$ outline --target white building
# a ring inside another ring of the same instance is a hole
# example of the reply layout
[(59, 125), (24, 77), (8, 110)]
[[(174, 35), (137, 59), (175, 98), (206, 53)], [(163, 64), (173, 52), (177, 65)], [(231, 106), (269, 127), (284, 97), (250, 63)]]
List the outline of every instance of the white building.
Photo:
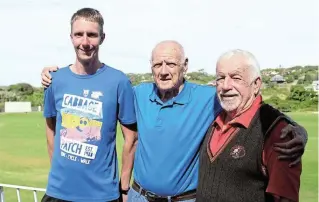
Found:
[(318, 81), (313, 81), (312, 83), (312, 87), (314, 91), (319, 91), (319, 81), (317, 80)]

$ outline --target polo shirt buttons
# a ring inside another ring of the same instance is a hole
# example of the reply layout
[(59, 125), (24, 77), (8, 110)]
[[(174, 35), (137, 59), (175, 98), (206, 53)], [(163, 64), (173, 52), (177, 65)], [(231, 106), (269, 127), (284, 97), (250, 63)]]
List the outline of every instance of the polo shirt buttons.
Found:
[(162, 124), (163, 122), (161, 118), (158, 118), (156, 122), (156, 127), (162, 127)]

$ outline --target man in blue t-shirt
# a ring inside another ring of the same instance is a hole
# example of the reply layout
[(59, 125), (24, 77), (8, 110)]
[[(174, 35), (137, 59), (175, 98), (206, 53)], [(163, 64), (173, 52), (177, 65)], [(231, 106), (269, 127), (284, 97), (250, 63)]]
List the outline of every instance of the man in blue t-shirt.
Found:
[[(156, 45), (152, 52), (151, 65), (154, 83), (144, 83), (134, 87), (135, 99), (135, 106), (138, 128), (138, 142), (135, 155), (134, 166), (134, 181), (128, 195), (128, 200), (133, 202), (138, 201), (142, 202), (151, 201), (195, 201), (198, 181), (199, 157), (199, 150), (206, 132), (212, 122), (219, 113), (221, 109), (216, 98), (216, 91), (214, 87), (187, 82), (184, 78), (188, 67), (188, 58), (185, 56), (183, 47), (175, 41), (164, 41)], [(293, 159), (297, 159), (301, 156), (296, 149), (301, 145), (301, 150), (304, 150), (304, 141), (300, 139), (300, 135), (305, 134), (303, 129), (300, 133), (295, 127), (293, 131), (297, 134), (293, 140), (289, 141), (287, 155)], [(42, 82), (46, 87), (50, 79), (49, 70), (53, 71), (58, 68), (50, 67), (43, 69)], [(293, 141), (293, 146), (289, 145)]]
[[(117, 201), (120, 197), (120, 190), (128, 191), (133, 164), (135, 145), (137, 139), (136, 128), (136, 117), (134, 107), (134, 96), (131, 83), (124, 73), (100, 62), (98, 55), (99, 47), (103, 42), (105, 35), (103, 31), (103, 18), (97, 10), (89, 8), (84, 8), (77, 11), (71, 18), (71, 40), (75, 49), (76, 57), (76, 62), (52, 74), (52, 84), (45, 90), (44, 107), (44, 115), (46, 119), (46, 133), (51, 166), (46, 193), (43, 198), (42, 202), (60, 202), (64, 201), (83, 202), (92, 201), (96, 202)], [(116, 147), (116, 132), (119, 120), (125, 139), (123, 150), (122, 164), (121, 185), (119, 183)], [(127, 193), (123, 194), (123, 201), (127, 200)]]

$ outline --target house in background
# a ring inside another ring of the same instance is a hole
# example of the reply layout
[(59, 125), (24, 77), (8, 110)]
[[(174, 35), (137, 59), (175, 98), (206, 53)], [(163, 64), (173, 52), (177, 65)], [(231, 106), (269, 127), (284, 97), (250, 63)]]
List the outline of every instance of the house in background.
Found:
[(318, 81), (313, 81), (312, 83), (312, 87), (314, 91), (319, 91), (319, 81), (317, 80)]
[(273, 76), (270, 80), (271, 82), (276, 83), (278, 84), (283, 83), (285, 82), (285, 78), (284, 80), (283, 76), (276, 74), (278, 75)]

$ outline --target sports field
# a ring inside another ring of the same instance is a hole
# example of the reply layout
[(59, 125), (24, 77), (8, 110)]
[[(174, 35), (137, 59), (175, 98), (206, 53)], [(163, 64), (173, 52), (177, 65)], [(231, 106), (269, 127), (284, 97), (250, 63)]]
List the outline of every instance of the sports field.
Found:
[[(45, 188), (47, 180), (47, 176), (49, 168), (49, 161), (46, 146), (46, 140), (44, 130), (44, 120), (40, 113), (30, 113), (26, 114), (0, 114), (0, 183), (21, 185)], [(306, 151), (303, 157), (303, 169), (300, 194), (300, 201), (305, 202), (313, 202), (318, 201), (318, 115), (310, 112), (308, 113), (290, 113), (289, 115), (295, 120), (306, 128), (309, 134), (309, 138)], [(5, 189), (6, 202), (15, 202), (17, 199), (15, 190)], [(22, 202), (33, 202), (33, 197), (32, 192), (22, 192)], [(121, 147), (123, 140), (120, 130), (119, 131), (117, 140), (118, 144), (118, 148), (119, 158), (121, 158)], [(40, 199), (43, 193), (39, 193), (38, 199)]]

